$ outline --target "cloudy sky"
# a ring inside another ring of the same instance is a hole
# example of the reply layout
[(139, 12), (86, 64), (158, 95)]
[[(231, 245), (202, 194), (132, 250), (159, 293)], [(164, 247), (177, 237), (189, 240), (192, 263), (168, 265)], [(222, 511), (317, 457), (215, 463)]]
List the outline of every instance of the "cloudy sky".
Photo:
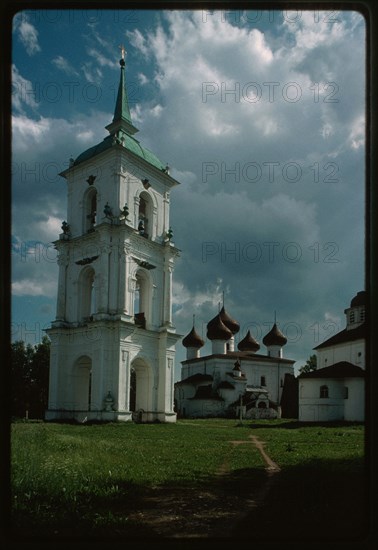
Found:
[[(12, 277), (13, 283), (12, 338), (37, 343), (55, 316), (57, 277), (56, 255), (51, 242), (58, 237), (62, 220), (66, 218), (66, 186), (58, 173), (68, 166), (68, 160), (109, 135), (103, 127), (111, 121), (119, 78), (119, 44), (126, 44), (128, 91), (134, 125), (139, 128), (138, 139), (171, 167), (171, 175), (182, 183), (171, 192), (171, 219), (175, 244), (182, 252), (174, 274), (174, 319), (178, 332), (185, 335), (191, 328), (194, 313), (198, 332), (206, 334), (206, 324), (216, 313), (224, 291), (226, 310), (241, 323), (240, 339), (248, 328), (260, 342), (276, 318), (288, 341), (283, 354), (295, 360), (297, 369), (310, 356), (313, 347), (345, 326), (344, 310), (357, 291), (364, 289), (365, 21), (358, 12), (188, 11), (33, 10), (20, 13), (14, 18), (14, 38), (12, 47), (13, 151)], [(177, 345), (177, 378), (185, 349)]]

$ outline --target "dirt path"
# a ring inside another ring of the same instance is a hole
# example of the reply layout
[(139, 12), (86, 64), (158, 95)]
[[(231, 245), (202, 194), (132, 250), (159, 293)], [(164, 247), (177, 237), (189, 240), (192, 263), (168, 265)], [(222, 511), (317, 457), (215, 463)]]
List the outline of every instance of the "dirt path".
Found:
[(244, 445), (253, 445), (260, 453), (266, 465), (265, 470), (267, 474), (266, 480), (258, 486), (250, 479), (237, 479), (237, 473), (230, 471), (230, 452), (225, 458), (212, 483), (205, 482), (203, 488), (187, 486), (159, 486), (152, 488), (129, 517), (131, 521), (141, 523), (141, 536), (143, 536), (143, 525), (147, 531), (155, 533), (157, 537), (178, 538), (231, 538), (234, 527), (264, 501), (274, 481), (274, 476), (280, 472), (280, 467), (265, 453), (264, 444), (256, 435), (250, 435), (248, 440), (241, 440), (231, 441), (233, 446)]

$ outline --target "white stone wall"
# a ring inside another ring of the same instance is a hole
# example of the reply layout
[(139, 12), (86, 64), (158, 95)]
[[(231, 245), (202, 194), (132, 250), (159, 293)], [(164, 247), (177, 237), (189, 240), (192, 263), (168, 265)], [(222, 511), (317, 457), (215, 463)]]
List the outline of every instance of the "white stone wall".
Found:
[[(364, 421), (364, 380), (360, 378), (341, 379), (317, 378), (310, 378), (306, 379), (299, 379), (299, 421), (328, 421), (337, 420), (360, 421)], [(324, 385), (328, 386), (329, 398), (320, 398), (320, 388)], [(345, 388), (348, 388), (348, 397), (345, 399)]]
[(318, 369), (326, 367), (342, 361), (346, 361), (365, 369), (365, 344), (363, 339), (341, 344), (340, 344), (327, 348), (317, 350), (317, 359)]
[(217, 400), (199, 399), (193, 400), (185, 399), (182, 401), (181, 410), (182, 414), (186, 417), (205, 417), (220, 416), (224, 415), (226, 410), (227, 406), (224, 401)]
[(344, 407), (344, 419), (348, 421), (364, 421), (365, 415), (365, 383), (364, 379), (360, 378), (352, 378), (348, 379), (345, 379), (345, 386), (348, 387), (348, 399), (345, 400)]

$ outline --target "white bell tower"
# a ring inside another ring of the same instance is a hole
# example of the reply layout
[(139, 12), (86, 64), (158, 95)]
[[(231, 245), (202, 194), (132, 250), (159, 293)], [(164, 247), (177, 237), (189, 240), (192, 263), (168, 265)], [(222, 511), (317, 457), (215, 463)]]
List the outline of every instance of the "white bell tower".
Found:
[(176, 334), (172, 321), (172, 274), (179, 251), (173, 244), (169, 220), (170, 190), (179, 183), (169, 175), (169, 169), (150, 151), (141, 145), (134, 135), (138, 130), (132, 125), (125, 83), (125, 52), (123, 48), (120, 63), (120, 81), (113, 120), (106, 128), (109, 134), (103, 141), (79, 155), (61, 175), (67, 181), (68, 193), (67, 221), (62, 224), (62, 232), (54, 243), (58, 252), (59, 275), (56, 319), (47, 331), (51, 341), (49, 408), (46, 412), (46, 419), (107, 420), (126, 420), (176, 422), (173, 400), (175, 353), (175, 344), (182, 336)]

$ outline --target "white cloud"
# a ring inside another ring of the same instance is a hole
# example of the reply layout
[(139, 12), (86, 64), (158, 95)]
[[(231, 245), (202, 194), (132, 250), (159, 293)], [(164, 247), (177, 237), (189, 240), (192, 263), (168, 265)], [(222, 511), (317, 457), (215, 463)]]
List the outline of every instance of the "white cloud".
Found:
[(145, 74), (140, 72), (139, 74), (138, 72), (138, 78), (141, 85), (144, 85), (149, 82), (149, 80)]
[(23, 280), (12, 282), (12, 294), (16, 296), (46, 296), (53, 297), (56, 292), (56, 283), (53, 281), (44, 281), (38, 282), (34, 279), (21, 279)]
[(92, 62), (86, 62), (88, 63), (84, 63), (81, 67), (82, 73), (83, 71), (84, 76), (89, 83), (98, 85), (102, 83), (103, 73), (99, 67), (94, 67)]
[(78, 76), (78, 74), (79, 74), (69, 62), (69, 61), (62, 56), (57, 56), (56, 58), (52, 59), (51, 63), (56, 66), (59, 70), (62, 70), (65, 74), (70, 75), (74, 75)]
[(32, 93), (33, 89), (33, 84), (28, 80), (23, 77), (19, 72), (16, 66), (12, 63), (12, 102), (13, 108), (22, 113), (24, 112), (23, 105), (29, 106), (34, 110), (38, 109), (38, 104), (35, 98), (37, 97)]
[(356, 150), (364, 146), (365, 142), (365, 119), (363, 115), (361, 115), (353, 122), (351, 130), (349, 135), (349, 139), (350, 147)]
[(135, 31), (126, 31), (126, 35), (132, 45), (140, 51), (143, 55), (147, 56), (149, 51), (149, 48), (148, 48), (146, 39), (138, 29), (133, 30)]
[(29, 21), (28, 15), (24, 12), (17, 15), (14, 19), (14, 26), (17, 31), (17, 35), (19, 39), (25, 47), (26, 51), (29, 56), (32, 56), (41, 51), (38, 41), (38, 31)]
[(160, 117), (163, 110), (163, 109), (162, 105), (158, 104), (149, 110), (150, 115), (151, 115), (154, 117), (158, 118)]
[(84, 144), (92, 142), (94, 139), (94, 134), (92, 130), (84, 130), (84, 131), (77, 133), (77, 139)]
[(107, 58), (100, 52), (97, 49), (93, 48), (89, 48), (87, 51), (88, 55), (89, 55), (94, 58), (97, 63), (102, 67), (107, 66), (113, 68), (116, 66), (115, 61)]
[[(39, 120), (34, 120), (23, 115), (12, 117), (12, 137), (14, 146), (18, 152), (29, 150), (31, 145), (40, 143), (48, 133), (51, 127), (51, 120), (40, 116)], [(53, 147), (54, 143), (51, 143), (51, 147)]]

